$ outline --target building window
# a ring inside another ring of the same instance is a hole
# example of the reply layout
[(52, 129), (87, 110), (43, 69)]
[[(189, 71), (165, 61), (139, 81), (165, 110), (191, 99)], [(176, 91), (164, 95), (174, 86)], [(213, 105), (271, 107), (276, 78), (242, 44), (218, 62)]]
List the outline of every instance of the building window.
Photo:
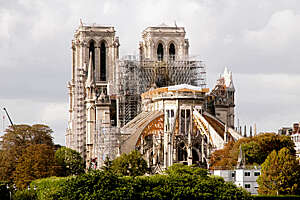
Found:
[(89, 55), (93, 56), (92, 57), (92, 59), (93, 71), (95, 68), (95, 45), (93, 40), (91, 40), (89, 46)]
[(104, 42), (102, 42), (100, 46), (100, 80), (102, 81), (106, 81), (106, 46)]
[(245, 174), (244, 172), (245, 176), (250, 176), (250, 172), (245, 172)]
[(181, 109), (180, 122), (180, 128), (181, 134), (186, 135), (190, 132), (191, 120), (191, 113), (190, 109)]
[(260, 176), (260, 172), (254, 172), (254, 176)]
[(158, 61), (163, 61), (163, 55), (164, 57), (163, 53), (164, 54), (163, 50), (164, 52), (163, 47), (164, 46), (160, 43), (159, 42), (157, 49), (157, 55)]
[(235, 177), (235, 173), (233, 171), (232, 176), (233, 177)]
[(175, 46), (172, 42), (169, 47), (169, 59), (172, 61), (176, 60), (175, 59)]
[(245, 184), (245, 188), (251, 188), (251, 185), (249, 184)]

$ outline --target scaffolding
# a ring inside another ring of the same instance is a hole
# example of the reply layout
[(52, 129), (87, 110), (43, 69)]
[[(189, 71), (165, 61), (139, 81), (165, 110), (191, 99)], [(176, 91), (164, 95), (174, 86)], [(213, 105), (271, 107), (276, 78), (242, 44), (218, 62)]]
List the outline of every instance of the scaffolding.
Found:
[(97, 160), (97, 164), (93, 166), (95, 167), (93, 168), (99, 168), (104, 165), (105, 160), (107, 159), (112, 160), (116, 158), (120, 153), (119, 148), (120, 150), (120, 133), (119, 128), (115, 127), (109, 127), (105, 126), (100, 122), (102, 121), (96, 121), (96, 130), (94, 136), (94, 141), (93, 154)]
[(118, 123), (120, 128), (130, 121), (141, 112), (141, 100), (140, 95), (150, 89), (158, 87), (164, 87), (181, 84), (188, 84), (204, 88), (206, 87), (206, 71), (204, 63), (201, 61), (190, 59), (177, 61), (171, 60), (166, 62), (162, 61), (153, 61), (145, 60), (141, 61), (133, 57), (128, 57), (118, 61), (118, 73), (116, 83), (118, 102)]
[(85, 157), (85, 137), (86, 139), (85, 132), (86, 134), (85, 127), (86, 116), (85, 112), (84, 93), (84, 85), (85, 77), (84, 68), (82, 67), (78, 67), (76, 71), (76, 73), (75, 80), (70, 83), (69, 82), (69, 87), (71, 87), (71, 91), (73, 100), (72, 105), (73, 103), (72, 118), (71, 122), (69, 125), (67, 132), (66, 142), (67, 146), (77, 151), (84, 157)]

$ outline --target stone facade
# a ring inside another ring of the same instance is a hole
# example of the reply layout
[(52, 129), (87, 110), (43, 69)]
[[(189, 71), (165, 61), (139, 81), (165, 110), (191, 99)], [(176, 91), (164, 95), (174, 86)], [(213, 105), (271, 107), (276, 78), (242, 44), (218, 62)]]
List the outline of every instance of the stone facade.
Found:
[(66, 138), (66, 145), (78, 151), (84, 157), (88, 164), (92, 158), (97, 156), (93, 154), (94, 144), (94, 137), (96, 129), (96, 122), (101, 123), (103, 127), (111, 126), (110, 110), (114, 109), (111, 102), (116, 100), (111, 97), (114, 92), (113, 83), (115, 82), (116, 72), (116, 62), (118, 59), (119, 53), (119, 41), (117, 36), (116, 38), (114, 27), (92, 26), (86, 26), (80, 25), (74, 34), (74, 38), (72, 41), (72, 80), (68, 83), (69, 93), (69, 120)]
[(225, 143), (233, 140), (237, 140), (242, 137), (231, 128), (227, 127), (219, 120), (214, 116), (206, 112), (205, 103), (205, 97), (208, 90), (185, 84), (154, 89), (142, 94), (142, 113), (122, 128), (122, 133), (130, 136), (123, 141), (121, 148), (121, 152), (128, 153), (135, 149), (139, 150), (148, 162), (150, 168), (155, 172), (165, 169), (175, 163), (183, 163), (189, 165), (195, 164), (204, 167), (208, 167), (210, 154), (215, 150), (223, 148)]
[[(176, 26), (170, 27), (163, 24), (156, 27), (147, 27), (142, 34), (142, 40), (139, 46), (140, 54), (138, 59), (123, 60), (119, 59), (119, 39), (115, 35), (114, 27), (96, 26), (87, 26), (81, 24), (75, 33), (72, 42), (72, 80), (68, 83), (69, 95), (69, 119), (65, 145), (81, 153), (85, 160), (88, 168), (99, 168), (107, 157), (114, 158), (123, 152), (129, 152), (135, 149), (140, 150), (152, 168), (166, 168), (175, 162), (207, 164), (210, 153), (214, 150), (222, 148), (226, 142), (242, 137), (234, 131), (234, 90), (231, 73), (225, 70), (224, 74), (218, 81), (216, 86), (210, 94), (205, 85), (205, 70), (200, 61), (189, 60), (189, 43), (185, 36), (185, 28)], [(156, 91), (163, 96), (149, 95), (151, 91)], [(183, 87), (173, 91), (172, 87)]]
[(156, 27), (149, 27), (144, 30), (142, 34), (142, 40), (139, 47), (140, 49), (140, 54), (141, 60), (155, 60), (155, 61), (159, 60), (164, 61), (173, 60), (184, 60), (188, 59), (188, 55), (189, 45), (188, 39), (184, 38), (186, 33), (184, 27), (170, 27), (164, 24), (162, 24)]

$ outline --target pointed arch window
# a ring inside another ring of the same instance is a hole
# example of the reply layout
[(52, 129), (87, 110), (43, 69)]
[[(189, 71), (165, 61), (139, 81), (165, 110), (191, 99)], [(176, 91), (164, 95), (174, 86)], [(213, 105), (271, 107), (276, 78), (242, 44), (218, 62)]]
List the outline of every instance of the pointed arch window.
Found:
[(91, 52), (92, 53), (92, 57), (93, 71), (95, 68), (95, 43), (92, 39), (90, 42), (89, 49), (89, 57)]
[(162, 61), (163, 59), (164, 54), (163, 49), (163, 45), (160, 43), (159, 42), (157, 49), (157, 57), (158, 61)]
[(101, 41), (100, 48), (100, 81), (106, 81), (106, 46), (104, 40), (102, 43)]
[(174, 61), (175, 59), (175, 52), (176, 54), (175, 50), (175, 46), (172, 42), (169, 47), (169, 59), (170, 61)]

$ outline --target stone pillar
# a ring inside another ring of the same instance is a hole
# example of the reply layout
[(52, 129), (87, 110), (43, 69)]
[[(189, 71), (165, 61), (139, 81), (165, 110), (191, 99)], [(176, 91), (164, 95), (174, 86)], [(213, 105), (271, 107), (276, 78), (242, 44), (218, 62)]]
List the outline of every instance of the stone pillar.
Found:
[(188, 144), (187, 155), (188, 157), (187, 162), (188, 160), (188, 165), (192, 165), (192, 146), (191, 135), (191, 131), (189, 131), (188, 136)]
[(145, 137), (141, 136), (141, 147), (140, 152), (143, 156), (144, 152), (144, 138)]
[[(102, 93), (96, 102), (96, 116), (97, 128), (95, 132), (95, 135), (96, 133), (99, 138), (100, 136), (100, 130), (101, 132), (103, 128), (108, 128), (111, 126), (110, 121), (110, 102), (108, 96), (107, 96)], [(106, 152), (99, 148), (101, 146), (107, 145), (100, 142), (102, 142), (103, 141), (98, 141), (98, 144), (94, 145), (97, 146), (100, 150), (100, 155), (103, 155), (98, 158), (98, 166), (101, 167), (105, 160), (103, 160), (104, 156), (105, 155), (109, 153), (110, 152)]]
[(167, 131), (165, 131), (163, 139), (164, 139), (164, 156), (163, 154), (164, 162), (164, 168), (167, 169), (168, 165), (169, 167), (168, 162), (168, 139), (169, 135)]
[(100, 58), (101, 60), (100, 55), (100, 48), (99, 46), (95, 46), (95, 69), (94, 74), (95, 72), (95, 77), (96, 81), (99, 81), (100, 79)]
[(95, 122), (96, 120), (94, 103), (95, 103), (92, 97), (92, 90), (91, 88), (87, 88), (88, 92), (88, 98), (90, 98), (86, 100), (86, 118), (87, 116), (86, 125), (86, 140), (87, 152), (86, 156), (87, 156), (86, 160), (86, 164), (87, 168), (89, 168), (91, 159), (93, 158), (93, 154), (92, 154), (94, 142), (94, 138)]
[(153, 144), (153, 148), (152, 146), (153, 154), (152, 163), (155, 167), (156, 163), (156, 160), (157, 162), (156, 157), (158, 155), (155, 155), (157, 151), (155, 144), (156, 140), (155, 142), (155, 135), (153, 135), (153, 140), (152, 138)]
[(147, 161), (147, 165), (149, 169), (150, 167), (150, 154), (149, 150), (147, 150), (146, 155)]
[(224, 147), (225, 145), (228, 141), (227, 140), (227, 124), (225, 124), (224, 138)]
[(170, 132), (168, 139), (168, 154), (169, 160), (168, 163), (170, 167), (173, 163), (173, 150), (172, 145), (173, 147), (172, 142), (172, 135)]
[(192, 113), (193, 109), (191, 107), (190, 116), (190, 123), (188, 124), (189, 128), (188, 137), (188, 153), (187, 151), (188, 155), (188, 165), (192, 165), (193, 156), (192, 155), (192, 133), (193, 129), (192, 125), (193, 121), (193, 117)]
[(205, 156), (204, 151), (204, 135), (202, 135), (201, 140), (201, 161), (203, 164)]
[(161, 156), (161, 151), (162, 137), (160, 132), (159, 134), (158, 143), (157, 156), (157, 160), (158, 158), (157, 163), (160, 163), (161, 159), (160, 160)]

